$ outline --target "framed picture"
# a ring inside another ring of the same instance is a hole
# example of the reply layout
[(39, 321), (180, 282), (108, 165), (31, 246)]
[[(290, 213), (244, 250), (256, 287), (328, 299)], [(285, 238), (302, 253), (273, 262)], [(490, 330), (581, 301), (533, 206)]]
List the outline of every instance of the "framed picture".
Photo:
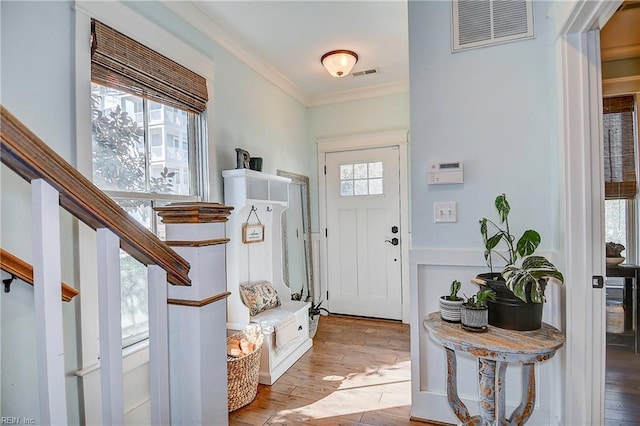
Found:
[(243, 243), (247, 244), (252, 243), (264, 242), (264, 231), (265, 225), (261, 224), (244, 224), (242, 228)]

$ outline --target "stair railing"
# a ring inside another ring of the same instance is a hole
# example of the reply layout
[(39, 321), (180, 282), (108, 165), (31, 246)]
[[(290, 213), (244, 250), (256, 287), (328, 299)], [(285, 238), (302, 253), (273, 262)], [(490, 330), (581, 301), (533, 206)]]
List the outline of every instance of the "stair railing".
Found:
[(60, 231), (59, 224), (60, 206), (97, 232), (99, 323), (103, 424), (124, 424), (124, 407), (122, 363), (119, 250), (123, 249), (140, 262), (148, 266), (149, 288), (149, 301), (159, 301), (149, 306), (149, 322), (150, 330), (149, 347), (152, 378), (151, 418), (153, 424), (170, 424), (167, 304), (167, 283), (184, 286), (189, 284), (189, 263), (147, 229), (132, 218), (110, 198), (42, 141), (4, 107), (0, 105), (0, 156), (2, 163), (31, 184), (32, 204), (33, 283), (34, 287), (37, 363), (39, 382), (40, 421), (44, 424), (67, 424), (65, 380), (62, 311)]
[[(14, 279), (19, 279), (29, 284), (33, 285), (33, 268), (31, 265), (14, 255), (1, 248), (0, 249), (0, 269), (10, 274), (10, 278), (3, 280), (4, 287), (5, 287), (4, 291), (9, 293), (11, 284)], [(79, 294), (78, 290), (63, 282), (61, 283), (62, 301), (66, 302), (70, 302), (75, 296)]]

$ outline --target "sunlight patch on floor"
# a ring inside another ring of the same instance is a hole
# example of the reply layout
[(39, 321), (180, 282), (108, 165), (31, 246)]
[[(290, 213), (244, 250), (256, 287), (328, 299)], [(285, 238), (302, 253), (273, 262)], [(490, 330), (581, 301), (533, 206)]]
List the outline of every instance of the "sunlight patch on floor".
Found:
[(388, 384), (375, 385), (345, 390), (339, 390), (309, 405), (291, 410), (282, 410), (276, 414), (288, 418), (302, 420), (312, 418), (322, 418), (328, 415), (332, 417), (365, 412), (382, 410), (410, 404), (411, 400), (410, 391), (411, 387), (410, 380)]
[(327, 376), (322, 379), (329, 382), (341, 380), (339, 387), (328, 395), (311, 404), (293, 409), (279, 411), (277, 416), (283, 418), (299, 421), (310, 419), (320, 419), (326, 417), (344, 416), (348, 417), (351, 414), (388, 409), (410, 405), (411, 401), (410, 362), (407, 361), (390, 365), (383, 365), (377, 368), (369, 368), (364, 372), (350, 374), (346, 377), (340, 376)]
[(390, 384), (401, 381), (410, 380), (410, 360), (388, 365), (382, 365), (376, 368), (368, 368), (365, 372), (349, 374), (343, 381), (339, 387), (340, 390), (366, 386)]

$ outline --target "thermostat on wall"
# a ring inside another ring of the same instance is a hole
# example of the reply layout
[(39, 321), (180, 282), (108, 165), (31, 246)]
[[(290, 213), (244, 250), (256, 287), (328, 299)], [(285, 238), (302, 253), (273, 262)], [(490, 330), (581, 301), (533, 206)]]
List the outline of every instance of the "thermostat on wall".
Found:
[(429, 167), (427, 181), (428, 184), (456, 184), (463, 183), (463, 162), (430, 162)]

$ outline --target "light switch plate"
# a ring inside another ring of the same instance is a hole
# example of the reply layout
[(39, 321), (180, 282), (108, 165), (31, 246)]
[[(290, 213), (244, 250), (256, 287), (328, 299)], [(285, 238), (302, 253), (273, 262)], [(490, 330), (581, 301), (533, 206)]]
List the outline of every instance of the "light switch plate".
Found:
[(434, 223), (448, 223), (457, 222), (457, 204), (454, 200), (449, 202), (434, 202)]

